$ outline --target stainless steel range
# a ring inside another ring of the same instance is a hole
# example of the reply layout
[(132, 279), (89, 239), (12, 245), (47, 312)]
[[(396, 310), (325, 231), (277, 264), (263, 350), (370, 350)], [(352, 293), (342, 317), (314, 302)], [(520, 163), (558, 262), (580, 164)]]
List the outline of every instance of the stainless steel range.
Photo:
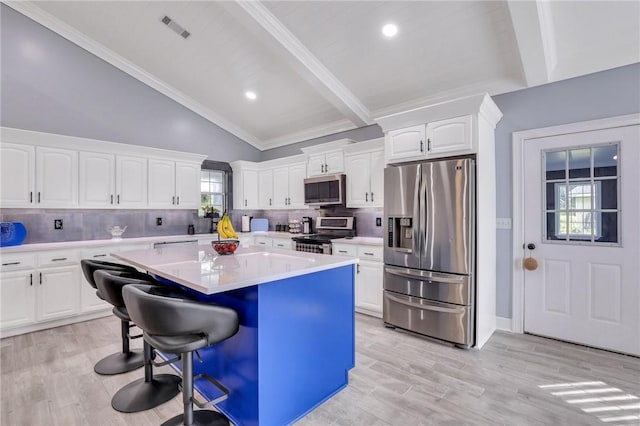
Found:
[(298, 251), (328, 254), (332, 254), (332, 249), (331, 240), (334, 239), (356, 236), (355, 218), (351, 217), (319, 217), (316, 219), (315, 234), (297, 236), (291, 238), (295, 243), (295, 250)]

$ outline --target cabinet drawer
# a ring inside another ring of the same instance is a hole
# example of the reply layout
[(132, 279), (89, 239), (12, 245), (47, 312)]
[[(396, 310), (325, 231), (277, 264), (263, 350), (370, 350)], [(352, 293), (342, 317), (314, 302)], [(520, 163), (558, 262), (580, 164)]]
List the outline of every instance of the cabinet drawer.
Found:
[(333, 254), (338, 255), (357, 257), (357, 248), (355, 245), (345, 244), (333, 244), (332, 250)]
[(38, 266), (43, 267), (50, 267), (70, 265), (77, 265), (80, 260), (78, 251), (74, 250), (67, 250), (63, 251), (56, 251), (44, 252), (38, 255)]
[(278, 248), (288, 249), (292, 249), (292, 241), (291, 239), (277, 238), (273, 238), (272, 243), (273, 247)]
[(357, 247), (358, 257), (362, 260), (383, 261), (383, 247), (381, 246), (361, 245)]
[(35, 254), (8, 254), (1, 256), (1, 271), (4, 272), (22, 270), (29, 269), (33, 269), (36, 265), (36, 259)]
[(260, 236), (255, 236), (255, 245), (265, 246), (268, 247), (272, 247), (273, 245), (272, 239), (268, 237)]

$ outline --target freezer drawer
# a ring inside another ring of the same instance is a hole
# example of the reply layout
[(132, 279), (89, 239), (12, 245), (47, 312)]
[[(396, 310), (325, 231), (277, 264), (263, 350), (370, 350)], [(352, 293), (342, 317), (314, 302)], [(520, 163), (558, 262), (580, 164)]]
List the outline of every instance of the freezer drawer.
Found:
[(441, 303), (391, 292), (385, 290), (383, 304), (383, 321), (390, 325), (467, 347), (473, 346), (474, 342), (473, 311), (471, 306), (463, 306)]
[(473, 281), (471, 276), (449, 274), (390, 266), (386, 265), (384, 271), (384, 289), (416, 297), (461, 305), (469, 305), (473, 304)]

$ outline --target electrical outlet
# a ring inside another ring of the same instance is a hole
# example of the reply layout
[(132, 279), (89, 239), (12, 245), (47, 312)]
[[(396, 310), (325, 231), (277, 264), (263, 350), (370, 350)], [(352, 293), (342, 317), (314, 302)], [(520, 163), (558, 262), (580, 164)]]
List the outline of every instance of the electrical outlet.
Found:
[(496, 228), (499, 229), (511, 229), (512, 227), (512, 222), (511, 218), (497, 218), (496, 221)]
[(379, 217), (377, 217), (376, 220), (376, 226), (378, 227), (382, 226), (381, 218)]
[(157, 226), (161, 226), (162, 224), (162, 219), (163, 218), (160, 217), (156, 218), (156, 224)]
[(63, 228), (63, 219), (54, 219), (54, 229), (57, 230), (62, 230)]

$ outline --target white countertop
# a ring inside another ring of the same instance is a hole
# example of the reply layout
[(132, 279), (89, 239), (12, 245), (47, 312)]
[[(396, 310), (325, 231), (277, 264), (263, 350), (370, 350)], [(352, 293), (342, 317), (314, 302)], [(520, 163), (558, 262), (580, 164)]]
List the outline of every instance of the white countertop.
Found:
[(98, 240), (87, 240), (60, 242), (45, 243), (25, 244), (17, 246), (0, 247), (0, 253), (4, 254), (9, 253), (31, 252), (34, 251), (81, 248), (99, 247), (113, 245), (121, 245), (141, 243), (175, 242), (182, 241), (200, 240), (207, 239), (217, 239), (217, 234), (205, 233), (206, 234), (184, 235), (160, 236), (129, 238)]
[(233, 255), (219, 255), (209, 246), (168, 246), (162, 248), (111, 253), (113, 256), (146, 270), (151, 273), (188, 287), (204, 294), (214, 294), (321, 271), (357, 263), (359, 259), (342, 256), (333, 256), (262, 247), (239, 247)]

